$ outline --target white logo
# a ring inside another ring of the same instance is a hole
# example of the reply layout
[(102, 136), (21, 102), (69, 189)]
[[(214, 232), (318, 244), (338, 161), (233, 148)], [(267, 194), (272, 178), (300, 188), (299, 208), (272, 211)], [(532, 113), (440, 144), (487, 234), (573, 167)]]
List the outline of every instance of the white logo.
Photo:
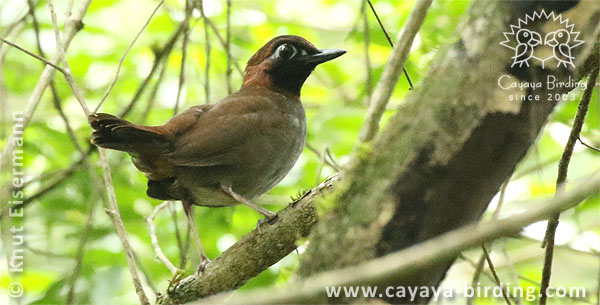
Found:
[[(543, 69), (546, 62), (554, 59), (557, 63), (556, 67), (564, 66), (565, 68), (569, 66), (575, 67), (571, 50), (585, 42), (578, 39), (580, 32), (574, 31), (574, 24), (569, 24), (568, 19), (563, 19), (560, 14), (556, 15), (553, 12), (547, 13), (543, 10), (540, 12), (534, 12), (532, 16), (526, 14), (525, 18), (518, 21), (518, 25), (511, 25), (511, 31), (503, 33), (506, 40), (499, 43), (500, 44), (515, 51), (511, 67), (517, 66), (522, 67), (524, 66), (529, 67), (530, 61), (535, 60), (540, 61)], [(528, 24), (539, 20), (553, 21), (559, 29), (548, 33), (543, 37), (537, 32), (527, 28)], [(536, 48), (541, 45), (545, 45), (552, 49), (552, 55), (548, 52), (544, 55), (539, 55)]]

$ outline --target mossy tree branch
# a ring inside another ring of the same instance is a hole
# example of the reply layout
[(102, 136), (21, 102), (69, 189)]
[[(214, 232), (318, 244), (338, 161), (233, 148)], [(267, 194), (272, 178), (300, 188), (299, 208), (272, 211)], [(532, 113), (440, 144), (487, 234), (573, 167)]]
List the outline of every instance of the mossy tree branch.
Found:
[(203, 274), (199, 277), (192, 275), (171, 286), (165, 295), (158, 300), (157, 304), (180, 304), (226, 291), (236, 289), (258, 274), (283, 258), (296, 249), (298, 245), (297, 240), (307, 236), (317, 220), (317, 216), (314, 201), (329, 191), (339, 179), (339, 175), (334, 175), (315, 188), (309, 191), (291, 203), (286, 208), (279, 212), (277, 221), (272, 224), (265, 224), (246, 235), (240, 240), (207, 265)]
[[(389, 254), (357, 265), (316, 274), (308, 278), (297, 281), (285, 287), (260, 289), (255, 291), (243, 292), (237, 292), (230, 296), (220, 295), (192, 303), (196, 305), (205, 304), (320, 304), (329, 302), (340, 303), (344, 300), (327, 298), (327, 287), (358, 286), (365, 285), (374, 286), (379, 285), (380, 289), (396, 279), (401, 279), (408, 276), (414, 276), (429, 268), (432, 261), (444, 260), (456, 256), (464, 250), (492, 240), (517, 234), (526, 226), (538, 221), (549, 218), (552, 214), (570, 209), (585, 199), (598, 193), (600, 186), (600, 171), (595, 173), (581, 180), (581, 184), (575, 189), (557, 197), (532, 201), (524, 205), (533, 207), (524, 212), (500, 220), (486, 221), (476, 224), (472, 224), (447, 233), (399, 252)], [(384, 293), (384, 289), (378, 291)]]

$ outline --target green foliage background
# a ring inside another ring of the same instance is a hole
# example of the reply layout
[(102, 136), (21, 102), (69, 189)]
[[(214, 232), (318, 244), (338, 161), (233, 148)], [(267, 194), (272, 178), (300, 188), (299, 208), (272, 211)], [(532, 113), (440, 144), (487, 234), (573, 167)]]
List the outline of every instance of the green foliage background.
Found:
[[(320, 151), (328, 147), (339, 163), (343, 163), (352, 149), (366, 111), (368, 95), (379, 77), (391, 49), (372, 14), (367, 11), (369, 32), (364, 31), (361, 0), (277, 0), (243, 1), (233, 0), (231, 17), (231, 49), (233, 60), (243, 68), (246, 60), (262, 45), (277, 34), (293, 34), (303, 36), (320, 48), (343, 48), (349, 52), (343, 57), (318, 67), (303, 87), (302, 98), (307, 114), (308, 142)], [(87, 170), (81, 166), (62, 183), (29, 204), (25, 210), (26, 244), (26, 271), (20, 279), (25, 284), (27, 304), (64, 304), (90, 206), (94, 207), (94, 217), (75, 289), (75, 304), (131, 304), (137, 302), (119, 240), (101, 205)], [(90, 105), (96, 106), (111, 81), (120, 58), (157, 3), (149, 0), (94, 0), (84, 19), (85, 27), (75, 38), (67, 53), (74, 77)], [(586, 286), (590, 303), (597, 284), (600, 231), (598, 197), (594, 197), (566, 213), (561, 219), (552, 285)], [(577, 99), (559, 105), (539, 140), (519, 167), (508, 186), (502, 217), (529, 207), (517, 203), (530, 198), (553, 196), (557, 167), (577, 106)], [(51, 92), (47, 90), (24, 136), (25, 166), (29, 182), (25, 188), (27, 196), (35, 194), (49, 185), (81, 157), (66, 133), (65, 125), (53, 107)], [(125, 154), (111, 151), (109, 155), (121, 215), (145, 276), (163, 293), (170, 278), (168, 270), (155, 259), (145, 219), (160, 202), (145, 196), (146, 180), (133, 166)], [(123, 63), (119, 80), (100, 111), (117, 114), (127, 105), (152, 66), (155, 51), (165, 44), (184, 17), (184, 0), (166, 0)], [(209, 31), (211, 51), (207, 59), (203, 22), (196, 11), (192, 17), (186, 69), (183, 108), (205, 102), (205, 66), (209, 62), (210, 103), (228, 95), (226, 83), (226, 52), (213, 31)], [(435, 1), (412, 49), (406, 68), (416, 86), (427, 85), (420, 82), (439, 48), (458, 39), (457, 26), (470, 1)], [(12, 48), (1, 63), (0, 102), (1, 107), (0, 146), (4, 146), (11, 129), (11, 113), (22, 111), (43, 68), (40, 62)], [(182, 53), (180, 38), (170, 55), (162, 63), (128, 119), (136, 123), (161, 124), (173, 115)], [(195, 208), (199, 232), (209, 257), (215, 258), (230, 245), (255, 227), (259, 215), (245, 207), (212, 209)], [(523, 287), (536, 286), (526, 280), (540, 281), (543, 254), (538, 241), (546, 224), (537, 224), (525, 231), (526, 237), (497, 241), (493, 247), (501, 277), (511, 282), (513, 271), (521, 275), (520, 283)], [(306, 148), (299, 161), (282, 183), (258, 201), (277, 211), (290, 201), (290, 197), (315, 186), (334, 171), (320, 161), (319, 155)], [(19, 23), (8, 38), (29, 50), (36, 51), (36, 39), (26, 0), (0, 0), (0, 33), (4, 38), (10, 26)], [(185, 232), (185, 223), (179, 202), (159, 214), (156, 222), (159, 240), (166, 255), (177, 264), (180, 256), (174, 231)], [(87, 149), (90, 130), (85, 117), (62, 75), (55, 76), (63, 108), (83, 147)], [(415, 1), (375, 0), (374, 4), (390, 35), (395, 40)], [(298, 253), (293, 253), (246, 284), (242, 289), (285, 284), (290, 280), (298, 263)], [(578, 144), (569, 172), (569, 179), (573, 181), (599, 168), (599, 153)], [(46, 1), (34, 1), (36, 15), (40, 23), (42, 48), (50, 58), (56, 53), (51, 21)], [(598, 93), (596, 89), (582, 134), (587, 143), (600, 147)], [(224, 38), (226, 30), (226, 1), (206, 0), (204, 5), (208, 16)], [(443, 285), (459, 288), (472, 277), (473, 269), (465, 260), (458, 260)], [(400, 78), (383, 121), (388, 118), (409, 91), (406, 79)], [(0, 286), (7, 288), (10, 276), (2, 258)], [(199, 261), (192, 246), (186, 272), (191, 273)], [(55, 2), (61, 26), (68, 0)], [(242, 76), (234, 67), (231, 79), (234, 88), (240, 87)], [(503, 259), (502, 248), (507, 249), (515, 270)], [(470, 250), (464, 256), (477, 261), (480, 250)], [(554, 304), (581, 304), (574, 300), (559, 299)], [(499, 299), (480, 299), (477, 304), (495, 304)], [(3, 289), (0, 303), (9, 302)], [(370, 60), (370, 83), (366, 60), (367, 53)], [(10, 174), (2, 173), (4, 187)], [(485, 276), (481, 285), (493, 285)], [(97, 154), (92, 154), (91, 161), (97, 165)], [(145, 113), (149, 103), (153, 103), (146, 118)], [(157, 85), (156, 97), (152, 99), (152, 92)]]

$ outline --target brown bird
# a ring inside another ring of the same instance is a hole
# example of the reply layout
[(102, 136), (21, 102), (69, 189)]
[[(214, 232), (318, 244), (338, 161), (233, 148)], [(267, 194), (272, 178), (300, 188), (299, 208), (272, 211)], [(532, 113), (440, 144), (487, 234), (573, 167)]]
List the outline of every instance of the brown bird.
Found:
[[(277, 215), (255, 204), (251, 200), (267, 192), (283, 179), (296, 162), (303, 148), (306, 132), (305, 113), (300, 100), (301, 86), (317, 65), (341, 56), (347, 51), (335, 49), (320, 50), (300, 36), (283, 35), (274, 38), (256, 52), (248, 61), (241, 89), (216, 103), (194, 106), (170, 119), (166, 124), (158, 126), (140, 126), (108, 114), (100, 113), (88, 116), (93, 130), (91, 142), (99, 147), (124, 151), (130, 154), (134, 165), (148, 177), (147, 196), (163, 200), (181, 200), (193, 233), (197, 237), (191, 211), (191, 205), (215, 207), (236, 205), (242, 203), (265, 215), (268, 221)], [(196, 238), (203, 264), (208, 262), (201, 245)]]

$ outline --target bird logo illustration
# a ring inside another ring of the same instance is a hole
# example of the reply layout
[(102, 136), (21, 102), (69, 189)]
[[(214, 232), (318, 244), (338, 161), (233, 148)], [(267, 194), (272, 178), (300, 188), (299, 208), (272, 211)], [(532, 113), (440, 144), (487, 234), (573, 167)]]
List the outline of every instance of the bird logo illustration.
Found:
[(571, 54), (571, 48), (572, 48), (569, 44), (570, 40), (570, 36), (569, 32), (564, 29), (561, 29), (556, 31), (548, 33), (545, 38), (544, 43), (552, 47), (553, 49), (553, 54), (554, 58), (558, 61), (557, 67), (564, 65), (565, 69), (569, 65), (574, 68), (575, 66), (573, 62), (574, 57)]
[(533, 55), (535, 47), (541, 44), (541, 35), (537, 32), (526, 29), (520, 29), (516, 35), (517, 42), (517, 46), (515, 50), (515, 56), (512, 57), (513, 61), (511, 67), (512, 67), (518, 64), (520, 68), (524, 65), (529, 66), (528, 60), (534, 57), (538, 58)]
[[(561, 15), (553, 12), (547, 13), (543, 10), (541, 10), (518, 20), (518, 24), (510, 26), (510, 31), (504, 33), (505, 40), (499, 44), (515, 51), (512, 57), (511, 67), (529, 67), (533, 61), (537, 61), (541, 63), (542, 68), (554, 60), (557, 62), (556, 67), (575, 68), (574, 59), (571, 51), (585, 41), (578, 39), (579, 33), (574, 30), (574, 25), (569, 23), (567, 18), (563, 19)], [(537, 23), (538, 21), (555, 23), (554, 24), (561, 28), (546, 34), (544, 38), (536, 31), (530, 28), (532, 23)], [(548, 52), (536, 52), (541, 46), (546, 46), (552, 48), (552, 55), (548, 57)]]

